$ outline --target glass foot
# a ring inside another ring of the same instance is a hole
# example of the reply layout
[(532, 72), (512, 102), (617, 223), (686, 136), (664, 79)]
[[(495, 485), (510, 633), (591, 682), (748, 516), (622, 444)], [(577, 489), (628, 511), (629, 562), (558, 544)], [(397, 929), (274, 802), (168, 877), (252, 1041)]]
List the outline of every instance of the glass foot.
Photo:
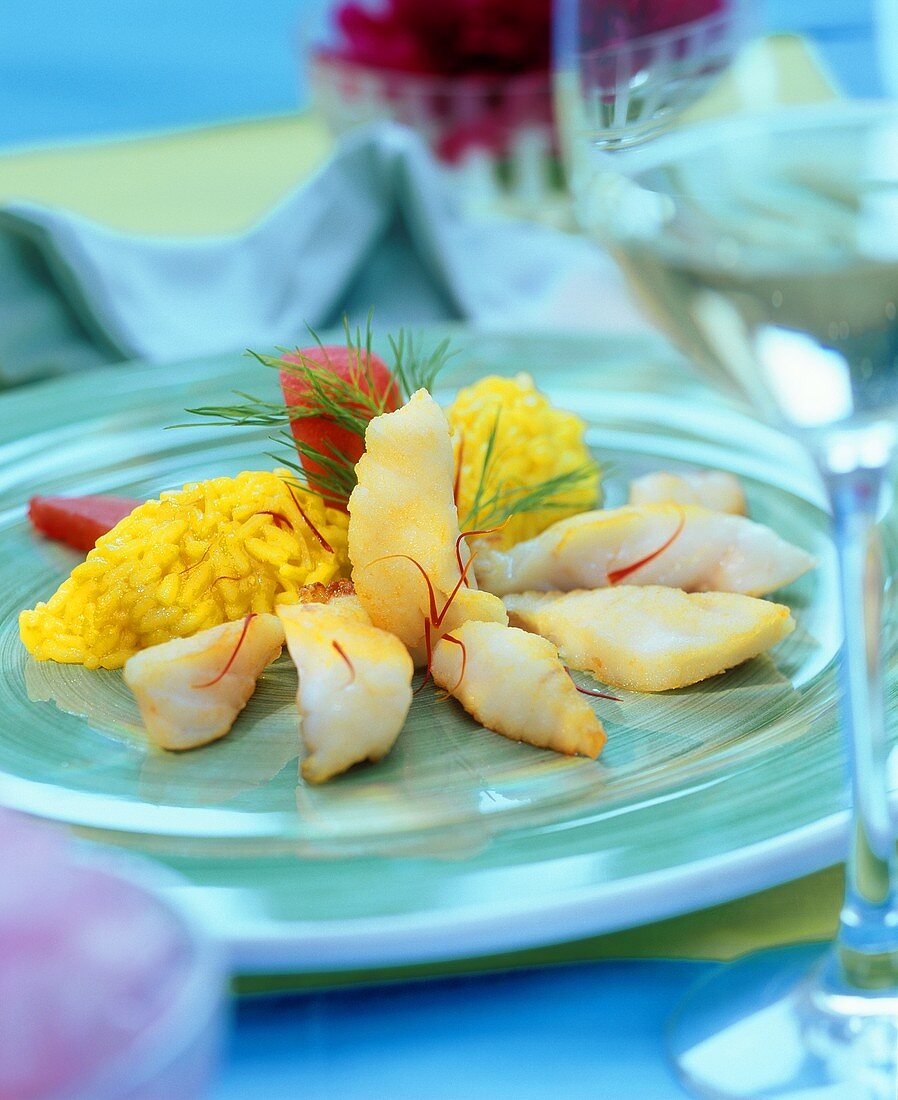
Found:
[(877, 991), (862, 997), (840, 988), (829, 976), (834, 973), (832, 948), (815, 946), (780, 949), (754, 954), (727, 966), (697, 984), (681, 1004), (668, 1025), (668, 1051), (682, 1083), (697, 1096), (717, 1098), (800, 1097), (804, 1100), (894, 1100), (898, 1095), (898, 991)]

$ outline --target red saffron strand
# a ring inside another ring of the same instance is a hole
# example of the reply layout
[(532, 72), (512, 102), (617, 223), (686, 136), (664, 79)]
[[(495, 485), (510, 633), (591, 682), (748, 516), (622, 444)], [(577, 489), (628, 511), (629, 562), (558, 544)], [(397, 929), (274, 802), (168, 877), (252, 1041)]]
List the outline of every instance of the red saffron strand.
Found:
[(435, 591), (432, 581), (423, 566), (415, 559), (409, 555), (398, 553), (383, 556), (369, 562), (367, 568), (387, 560), (394, 560), (399, 559), (409, 561), (421, 573), (427, 587), (429, 606), (429, 618), (433, 627), (439, 627), (442, 623), (449, 608), (456, 597), (460, 589), (467, 579), (467, 574), (477, 554), (471, 556), (461, 572), (461, 576), (444, 603), (442, 610), (438, 610)]
[(679, 520), (676, 528), (663, 544), (649, 554), (635, 562), (625, 567), (611, 571), (607, 575), (609, 586), (616, 585), (636, 571), (654, 560), (667, 550), (680, 535), (685, 525), (686, 516), (683, 510), (679, 508)]
[(202, 684), (193, 685), (193, 687), (199, 689), (211, 687), (218, 683), (225, 676), (232, 666), (246, 637), (250, 623), (256, 616), (256, 613), (252, 612), (245, 617), (242, 630), (236, 645), (223, 669), (214, 679)]
[(458, 594), (462, 586), (467, 584), (467, 575), (477, 555), (472, 554), (462, 570), (459, 579), (449, 594), (440, 613), (433, 624), (437, 627), (441, 626), (444, 619), (448, 611)]
[(334, 554), (334, 550), (312, 522), (302, 507), (292, 487), (289, 483), (285, 483), (296, 506), (302, 518), (315, 537), (327, 553)]
[(332, 640), (331, 644), (332, 646), (348, 667), (350, 674), (350, 678), (349, 683), (352, 684), (355, 679), (355, 667), (343, 648), (338, 641)]
[(467, 660), (467, 650), (463, 641), (448, 633), (443, 635), (441, 641), (447, 641), (460, 647), (462, 651), (462, 662), (461, 671), (457, 681), (453, 688), (449, 689), (449, 694), (452, 695), (458, 690), (465, 676)]
[(418, 570), (424, 579), (428, 592), (430, 615), (430, 621), (437, 626), (441, 620), (440, 613), (437, 608), (435, 590), (427, 572), (417, 560), (406, 554), (391, 554), (375, 559), (368, 563), (368, 568), (372, 566), (387, 560), (401, 559), (411, 562)]
[(234, 581), (239, 581), (243, 579), (242, 577), (238, 576), (218, 576), (209, 586), (210, 589), (220, 582), (225, 580)]
[(293, 530), (293, 525), (287, 516), (280, 512), (268, 510), (263, 510), (257, 513), (259, 515), (267, 515), (272, 517), (276, 525), (279, 529), (283, 529), (282, 524), (286, 526), (288, 529)]
[(425, 640), (426, 662), (426, 669), (424, 678), (421, 683), (413, 692), (413, 696), (417, 695), (429, 681), (431, 677), (432, 655), (431, 621), (425, 618)]
[(594, 697), (599, 698), (607, 699), (612, 701), (621, 702), (620, 698), (598, 690), (581, 687), (574, 680), (570, 668), (564, 666), (576, 689), (580, 693)]
[[(476, 557), (476, 552), (469, 559), (462, 569), (459, 579), (445, 601), (442, 610), (438, 611), (435, 591), (432, 581), (423, 566), (410, 555), (398, 554), (385, 555), (368, 563), (368, 567), (387, 560), (401, 559), (411, 562), (418, 570), (424, 579), (427, 588), (430, 614), (424, 617), (424, 637), (427, 663), (425, 678), (412, 694), (416, 695), (421, 690), (431, 677), (432, 648), (433, 648), (431, 630), (439, 628), (463, 584), (467, 584), (467, 575)], [(457, 643), (458, 639), (451, 639)]]
[(593, 697), (619, 702), (623, 701), (619, 698), (607, 693), (596, 690), (585, 688), (575, 684), (576, 690), (580, 693)]
[(512, 517), (509, 515), (500, 525), (481, 530), (468, 530), (460, 533), (455, 542), (455, 553), (458, 566), (460, 573), (463, 569), (461, 555), (461, 541), (466, 538), (488, 535), (502, 531)]
[(206, 546), (206, 547), (201, 557), (194, 563), (179, 571), (178, 575), (184, 575), (200, 565), (206, 559), (211, 549), (211, 543)]

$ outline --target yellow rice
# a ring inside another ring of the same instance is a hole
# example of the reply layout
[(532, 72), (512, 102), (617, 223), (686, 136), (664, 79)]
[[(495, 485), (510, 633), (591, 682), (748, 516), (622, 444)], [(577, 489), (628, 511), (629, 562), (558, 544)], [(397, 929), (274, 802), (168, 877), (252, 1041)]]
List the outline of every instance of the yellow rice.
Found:
[[(33, 657), (94, 667), (118, 668), (138, 650), (257, 612), (273, 612), (276, 604), (297, 602), (302, 586), (349, 575), (346, 514), (325, 507), (320, 498), (293, 486), (294, 498), (283, 477), (271, 472), (244, 472), (233, 478), (223, 477), (191, 484), (143, 504), (108, 532), (48, 601), (20, 614), (20, 638)], [(328, 553), (300, 513), (299, 506), (334, 552)]]
[[(486, 500), (501, 488), (526, 488), (591, 463), (594, 473), (555, 498), (554, 506), (513, 516), (499, 535), (503, 548), (533, 537), (558, 520), (597, 506), (600, 474), (584, 441), (585, 424), (577, 415), (555, 408), (536, 388), (531, 377), (522, 373), (513, 378), (487, 376), (460, 391), (446, 413), (453, 433), (456, 466), (461, 462), (458, 478), (458, 507), (460, 523), (470, 527), (478, 483), (481, 479), (489, 438), (499, 415), (493, 458), (482, 496)], [(483, 514), (472, 517), (475, 525), (484, 519)]]

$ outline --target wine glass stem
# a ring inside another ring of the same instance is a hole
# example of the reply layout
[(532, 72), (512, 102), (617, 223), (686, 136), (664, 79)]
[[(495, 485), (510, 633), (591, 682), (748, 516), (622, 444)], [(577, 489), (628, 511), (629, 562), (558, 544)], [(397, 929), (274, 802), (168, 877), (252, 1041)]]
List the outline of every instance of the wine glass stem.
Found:
[(886, 466), (837, 472), (826, 468), (823, 472), (832, 510), (838, 561), (843, 640), (840, 668), (841, 719), (850, 774), (853, 813), (852, 842), (838, 939), (839, 979), (850, 987), (865, 989), (898, 989), (898, 866), (889, 804), (887, 767), (888, 749), (885, 725), (880, 650), (883, 574), (877, 517), (887, 472)]

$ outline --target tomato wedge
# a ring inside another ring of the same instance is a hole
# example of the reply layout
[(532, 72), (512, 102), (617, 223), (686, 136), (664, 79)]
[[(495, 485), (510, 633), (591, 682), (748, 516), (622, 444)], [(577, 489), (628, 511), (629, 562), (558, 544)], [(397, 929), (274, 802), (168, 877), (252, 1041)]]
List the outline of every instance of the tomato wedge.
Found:
[[(285, 354), (282, 360), (301, 365), (305, 362), (330, 371), (365, 395), (374, 396), (386, 411), (395, 411), (402, 403), (396, 380), (384, 361), (376, 355), (343, 346), (316, 346)], [(323, 413), (317, 415), (292, 419), (290, 428), (297, 443), (353, 467), (364, 451), (364, 438)], [(308, 377), (286, 370), (279, 373), (285, 404), (312, 407), (310, 400), (312, 389)], [(347, 501), (336, 497), (326, 489), (326, 467), (300, 451), (300, 459), (311, 489), (321, 495), (332, 505), (345, 509)], [(367, 412), (364, 406), (349, 404), (354, 411)]]
[(93, 548), (98, 538), (105, 534), (143, 502), (136, 499), (103, 495), (90, 495), (81, 497), (45, 496), (35, 496), (29, 501), (28, 514), (29, 520), (36, 529), (49, 538), (63, 542), (86, 553)]

